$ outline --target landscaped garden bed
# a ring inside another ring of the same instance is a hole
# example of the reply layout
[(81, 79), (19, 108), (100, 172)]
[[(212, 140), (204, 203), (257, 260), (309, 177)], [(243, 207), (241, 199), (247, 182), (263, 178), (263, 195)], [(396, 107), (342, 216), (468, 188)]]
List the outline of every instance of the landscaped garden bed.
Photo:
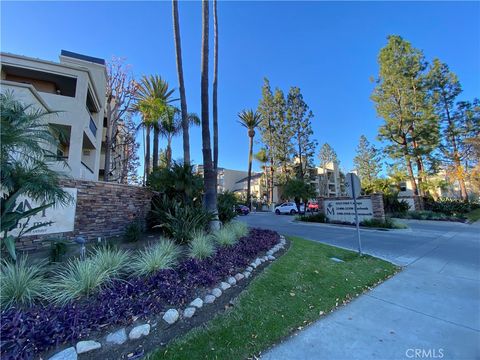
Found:
[[(61, 304), (44, 301), (28, 306), (12, 306), (2, 311), (1, 318), (2, 335), (1, 346), (2, 359), (36, 358), (41, 354), (50, 355), (68, 346), (74, 346), (79, 340), (93, 340), (103, 344), (106, 337), (119, 329), (127, 327), (130, 338), (135, 325), (148, 325), (148, 333), (154, 328), (165, 330), (169, 322), (180, 314), (188, 318), (183, 312), (195, 298), (206, 300), (213, 288), (235, 275), (242, 274), (243, 279), (252, 273), (244, 270), (250, 265), (257, 266), (269, 259), (274, 259), (271, 253), (264, 255), (281, 240), (277, 233), (267, 230), (251, 229), (248, 234), (229, 246), (218, 246), (214, 254), (201, 260), (193, 257), (186, 257), (174, 267), (155, 271), (148, 274), (138, 274), (114, 279), (98, 291), (88, 296), (66, 301)], [(116, 359), (130, 354), (130, 358), (144, 352), (143, 348), (138, 348), (139, 343), (135, 343), (113, 350), (106, 346), (82, 356), (105, 359), (109, 358)], [(166, 332), (165, 341), (155, 336), (156, 346), (186, 330), (192, 325), (182, 324)], [(210, 317), (220, 309), (216, 308), (208, 312), (208, 308), (204, 316), (193, 316), (194, 323)], [(142, 336), (146, 328), (140, 328), (135, 330)], [(251, 264), (259, 255), (261, 259), (257, 265)], [(233, 296), (237, 291), (229, 291)], [(225, 297), (225, 302), (232, 297)], [(166, 317), (165, 312), (173, 317)]]

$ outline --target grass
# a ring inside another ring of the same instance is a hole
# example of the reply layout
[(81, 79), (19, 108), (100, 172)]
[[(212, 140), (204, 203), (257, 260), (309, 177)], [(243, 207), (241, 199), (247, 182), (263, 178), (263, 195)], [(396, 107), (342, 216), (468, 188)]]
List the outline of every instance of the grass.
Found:
[(248, 235), (249, 232), (248, 227), (245, 223), (237, 221), (231, 221), (226, 225), (224, 226), (234, 233), (236, 238), (239, 239), (243, 237)]
[(234, 231), (228, 226), (224, 226), (224, 227), (214, 232), (213, 235), (215, 241), (218, 245), (223, 246), (230, 246), (234, 245), (237, 241), (238, 240)]
[(478, 209), (473, 210), (470, 212), (466, 214), (467, 218), (472, 222), (474, 222), (480, 220), (480, 208), (476, 208)]
[[(395, 266), (387, 262), (367, 256), (359, 257), (356, 253), (306, 240), (292, 236), (289, 251), (267, 268), (239, 296), (234, 307), (216, 316), (204, 326), (194, 329), (168, 346), (149, 355), (149, 360), (170, 359), (245, 359), (257, 355), (294, 331), (314, 321), (398, 271)], [(330, 257), (344, 259), (343, 263), (333, 262)]]
[(176, 264), (181, 253), (180, 248), (173, 241), (162, 238), (157, 243), (137, 253), (134, 258), (131, 267), (134, 273), (138, 275), (148, 275), (159, 270), (171, 268)]
[(193, 239), (191, 241), (189, 245), (188, 255), (193, 258), (200, 259), (204, 259), (212, 256), (215, 251), (215, 248), (212, 236), (203, 232), (198, 232), (193, 235)]

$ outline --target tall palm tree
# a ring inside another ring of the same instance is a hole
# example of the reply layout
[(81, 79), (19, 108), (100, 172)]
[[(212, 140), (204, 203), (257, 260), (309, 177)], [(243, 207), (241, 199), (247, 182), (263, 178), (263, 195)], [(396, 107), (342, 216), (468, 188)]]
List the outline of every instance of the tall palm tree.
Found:
[(174, 38), (176, 54), (177, 72), (178, 76), (180, 97), (181, 111), (182, 120), (184, 164), (189, 166), (190, 162), (190, 155), (189, 132), (189, 124), (186, 97), (183, 73), (182, 55), (181, 48), (181, 40), (179, 24), (178, 5), (178, 0), (172, 0), (172, 12), (174, 32)]
[(214, 51), (213, 86), (212, 95), (213, 135), (213, 164), (215, 175), (215, 189), (217, 189), (217, 182), (218, 160), (218, 120), (217, 99), (218, 77), (218, 30), (217, 7), (217, 0), (213, 0), (213, 13), (214, 35)]
[(239, 123), (243, 126), (248, 130), (249, 142), (249, 158), (248, 169), (247, 192), (247, 207), (251, 208), (251, 173), (253, 153), (253, 141), (255, 134), (255, 130), (260, 124), (262, 119), (260, 114), (255, 111), (251, 110), (244, 110), (238, 114), (239, 119), (240, 117)]
[(152, 75), (148, 76), (143, 75), (137, 90), (137, 109), (142, 115), (142, 124), (146, 130), (146, 136), (145, 145), (146, 149), (145, 160), (145, 169), (147, 176), (150, 172), (150, 133), (152, 126), (154, 131), (153, 152), (153, 169), (157, 168), (158, 164), (160, 127), (159, 121), (167, 105), (176, 99), (171, 98), (175, 90), (169, 88), (168, 83), (158, 75)]

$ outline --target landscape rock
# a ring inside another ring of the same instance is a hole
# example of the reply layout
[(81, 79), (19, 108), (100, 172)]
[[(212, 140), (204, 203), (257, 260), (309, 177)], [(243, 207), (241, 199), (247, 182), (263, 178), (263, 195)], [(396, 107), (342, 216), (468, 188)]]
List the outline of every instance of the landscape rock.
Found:
[(257, 266), (261, 265), (262, 261), (258, 258), (257, 258), (254, 263), (255, 263), (256, 267), (259, 267)]
[(272, 261), (276, 259), (273, 255), (268, 255), (268, 260), (271, 260)]
[(268, 256), (264, 256), (263, 259), (264, 261), (268, 261)]
[(70, 347), (56, 354), (49, 358), (49, 360), (77, 360), (77, 353), (74, 347)]
[(246, 271), (252, 272), (253, 271), (253, 267), (249, 266), (246, 268)]
[(227, 280), (228, 283), (233, 286), (234, 285), (236, 285), (236, 281), (237, 282), (235, 278), (233, 277), (229, 277)]
[(255, 262), (252, 262), (250, 265), (251, 267), (256, 268), (257, 266)]
[(245, 276), (243, 274), (239, 273), (238, 272), (235, 276), (235, 278), (237, 282), (243, 279), (244, 279)]
[(222, 295), (222, 291), (218, 288), (214, 288), (211, 292), (213, 296), (214, 295), (217, 299), (218, 298)]
[(96, 341), (89, 340), (87, 341), (81, 341), (76, 344), (76, 348), (77, 354), (81, 354), (87, 352), (97, 349), (101, 348), (101, 344), (100, 343)]
[(252, 273), (248, 271), (244, 271), (243, 274), (245, 278), (249, 278), (251, 274)]
[(221, 282), (220, 287), (221, 290), (224, 291), (230, 288), (232, 286), (229, 283), (225, 282)]
[(109, 334), (106, 339), (107, 343), (112, 343), (120, 345), (126, 342), (127, 340), (127, 336), (125, 328), (123, 328), (115, 332)]
[(190, 305), (191, 306), (198, 308), (201, 308), (203, 305), (203, 300), (201, 298), (197, 298), (191, 302)]
[(189, 318), (193, 317), (194, 313), (195, 315), (196, 309), (195, 307), (189, 307), (184, 310), (183, 315), (185, 318)]
[(214, 295), (208, 294), (210, 295), (206, 295), (204, 299), (204, 303), (209, 304), (214, 302), (216, 298)]
[(163, 319), (165, 321), (170, 325), (174, 323), (178, 320), (179, 316), (179, 314), (177, 310), (175, 309), (170, 309), (164, 314)]
[(150, 325), (148, 324), (145, 324), (134, 327), (130, 332), (129, 335), (129, 339), (133, 340), (141, 338), (142, 336), (146, 336), (149, 335), (150, 331)]

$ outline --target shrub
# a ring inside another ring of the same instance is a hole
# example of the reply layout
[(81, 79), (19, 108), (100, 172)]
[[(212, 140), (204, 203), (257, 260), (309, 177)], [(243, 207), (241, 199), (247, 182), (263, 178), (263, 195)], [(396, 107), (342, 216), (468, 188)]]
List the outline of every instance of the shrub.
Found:
[(365, 220), (360, 222), (360, 226), (365, 227), (379, 228), (392, 229), (404, 229), (407, 227), (403, 224), (401, 224), (394, 221), (390, 218), (386, 217), (385, 220), (376, 219), (372, 218), (373, 219)]
[(135, 274), (140, 275), (149, 275), (159, 270), (172, 268), (177, 262), (178, 258), (180, 255), (180, 248), (172, 241), (167, 239), (161, 238), (159, 242), (139, 252), (134, 259), (131, 267)]
[(225, 191), (224, 193), (218, 194), (217, 199), (217, 204), (219, 220), (224, 224), (225, 224), (232, 220), (236, 216), (235, 207), (238, 201), (237, 197), (234, 193), (229, 191)]
[(230, 246), (234, 245), (237, 241), (238, 240), (234, 231), (228, 226), (224, 226), (224, 227), (214, 232), (213, 235), (216, 242), (221, 246)]
[(130, 259), (130, 255), (127, 251), (116, 249), (107, 246), (103, 246), (94, 250), (89, 260), (93, 262), (99, 272), (105, 272), (108, 277), (114, 277), (126, 272), (128, 268), (128, 264)]
[(126, 229), (125, 230), (124, 237), (127, 241), (132, 242), (136, 242), (140, 240), (141, 236), (144, 231), (145, 230), (143, 225), (140, 221), (136, 220), (127, 225)]
[(409, 205), (406, 201), (402, 200), (398, 200), (398, 194), (397, 192), (395, 193), (388, 193), (383, 195), (383, 199), (384, 207), (385, 212), (390, 214), (395, 213), (406, 213), (409, 209)]
[(421, 211), (409, 211), (403, 214), (394, 214), (394, 217), (410, 219), (424, 220), (457, 221), (463, 221), (467, 218), (462, 215), (448, 216), (443, 213), (439, 213), (428, 210), (423, 210)]
[(23, 306), (32, 304), (34, 301), (43, 297), (46, 290), (45, 280), (42, 275), (42, 270), (41, 266), (29, 265), (26, 264), (27, 260), (26, 258), (22, 258), (15, 263), (16, 264), (5, 261), (2, 262), (0, 273), (0, 303), (3, 307), (7, 308), (13, 305)]
[(436, 200), (429, 198), (424, 198), (425, 210), (429, 210), (438, 213), (442, 213), (446, 215), (454, 215), (465, 214), (469, 212), (477, 206), (478, 204), (470, 202), (464, 201), (460, 199), (443, 198)]
[(194, 234), (193, 238), (189, 245), (189, 256), (193, 258), (200, 259), (204, 259), (209, 257), (213, 255), (215, 248), (213, 241), (212, 236), (203, 232)]
[(200, 207), (185, 206), (174, 200), (169, 200), (164, 196), (156, 199), (152, 204), (153, 208), (151, 212), (151, 220), (154, 228), (160, 228), (166, 236), (174, 239), (177, 243), (182, 244), (188, 243), (196, 231), (203, 231), (207, 226), (209, 222), (213, 219), (213, 215)]
[(84, 296), (88, 296), (106, 285), (111, 279), (108, 273), (100, 269), (96, 262), (92, 261), (92, 259), (87, 259), (83, 261), (77, 258), (68, 262), (64, 268), (58, 272), (52, 281), (50, 298), (57, 303), (64, 304), (70, 301)]
[(325, 214), (323, 213), (318, 212), (318, 213), (310, 215), (306, 215), (298, 216), (297, 219), (301, 221), (308, 222), (326, 223), (327, 222), (327, 218)]
[(53, 262), (60, 262), (62, 259), (63, 255), (65, 255), (67, 250), (67, 245), (65, 241), (61, 240), (57, 240), (53, 239), (50, 246), (50, 261)]
[(238, 239), (242, 237), (247, 236), (249, 232), (248, 227), (245, 223), (237, 221), (233, 221), (224, 226), (227, 228), (235, 234), (236, 239)]

